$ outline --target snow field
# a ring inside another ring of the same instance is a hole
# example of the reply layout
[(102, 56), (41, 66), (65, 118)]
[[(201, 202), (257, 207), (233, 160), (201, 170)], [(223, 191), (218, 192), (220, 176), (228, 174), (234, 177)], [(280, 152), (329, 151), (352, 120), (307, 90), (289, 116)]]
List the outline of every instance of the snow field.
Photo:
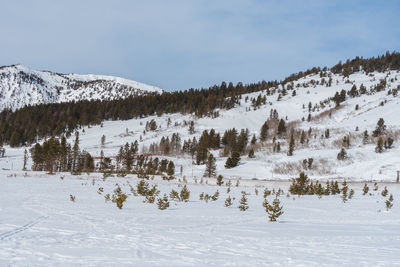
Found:
[[(129, 196), (121, 211), (111, 202), (105, 203), (104, 194), (113, 192), (116, 182), (129, 194), (128, 182), (135, 187), (138, 179), (130, 175), (124, 178), (108, 178), (105, 182), (97, 174), (74, 176), (67, 174), (48, 175), (35, 172), (3, 172), (0, 177), (0, 265), (29, 266), (183, 266), (307, 266), (391, 266), (400, 264), (400, 211), (396, 201), (400, 195), (400, 186), (396, 184), (379, 184), (380, 189), (371, 196), (361, 196), (362, 183), (349, 183), (350, 187), (355, 189), (355, 197), (343, 204), (339, 196), (324, 196), (320, 199), (316, 196), (286, 197), (288, 182), (253, 181), (247, 186), (231, 187), (230, 196), (236, 198), (232, 207), (224, 207), (227, 188), (204, 184), (187, 184), (191, 194), (189, 203), (171, 202), (170, 208), (164, 211), (158, 210), (156, 204), (145, 204), (142, 197)], [(262, 192), (265, 185), (270, 189), (281, 187), (286, 193), (279, 197), (285, 213), (274, 223), (270, 223), (262, 206)], [(158, 176), (151, 184), (157, 183), (162, 195), (174, 189), (180, 190), (183, 183), (162, 181)], [(385, 212), (385, 198), (379, 194), (385, 185), (394, 197), (394, 206), (389, 212)], [(199, 200), (199, 194), (203, 192), (212, 194), (218, 189), (220, 193), (218, 201), (206, 203)], [(242, 191), (248, 192), (249, 209), (242, 213), (237, 207)], [(102, 196), (97, 193), (98, 187), (105, 188)], [(75, 203), (70, 201), (70, 193), (76, 197)], [(259, 194), (254, 194), (257, 186)]]

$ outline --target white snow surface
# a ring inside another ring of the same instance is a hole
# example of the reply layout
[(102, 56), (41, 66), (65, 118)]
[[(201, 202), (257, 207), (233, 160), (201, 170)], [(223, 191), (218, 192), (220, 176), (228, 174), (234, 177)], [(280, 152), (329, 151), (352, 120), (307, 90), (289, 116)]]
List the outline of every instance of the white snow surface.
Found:
[[(324, 196), (320, 199), (316, 196), (291, 197), (281, 196), (284, 213), (276, 222), (269, 222), (263, 207), (263, 188), (282, 188), (286, 195), (287, 183), (253, 181), (253, 185), (232, 187), (229, 195), (236, 198), (230, 208), (224, 207), (227, 187), (192, 183), (187, 185), (191, 193), (189, 203), (171, 201), (169, 210), (158, 210), (156, 204), (143, 204), (143, 197), (129, 195), (121, 211), (111, 202), (105, 202), (103, 194), (112, 193), (117, 182), (125, 193), (130, 193), (127, 183), (135, 186), (139, 179), (129, 175), (124, 178), (109, 178), (104, 182), (98, 174), (71, 176), (67, 174), (48, 175), (35, 172), (3, 172), (0, 176), (0, 266), (7, 266), (395, 266), (400, 265), (400, 206), (396, 204), (400, 191), (399, 184), (379, 184), (379, 191), (371, 191), (373, 195), (363, 196), (361, 190), (362, 184), (349, 184), (355, 191), (354, 198), (343, 204), (340, 196)], [(151, 184), (157, 183), (161, 195), (183, 188), (181, 183), (161, 181), (157, 176)], [(384, 198), (379, 193), (385, 185), (394, 197), (394, 206), (388, 213), (385, 209)], [(207, 203), (199, 200), (200, 192), (213, 194), (218, 189), (221, 195), (217, 201)], [(249, 209), (243, 213), (237, 208), (242, 190), (247, 193)], [(104, 187), (104, 193), (97, 194), (98, 187)], [(70, 201), (70, 194), (76, 197), (75, 202)], [(256, 186), (260, 193), (254, 194)], [(272, 201), (273, 197), (269, 195), (268, 200)]]
[(117, 99), (148, 93), (161, 93), (164, 91), (157, 87), (126, 79), (112, 76), (97, 75), (63, 74), (55, 73), (48, 71), (39, 71), (30, 69), (22, 65), (13, 65), (0, 67), (0, 110), (7, 108), (14, 110), (28, 105), (32, 105), (44, 103), (54, 103), (75, 101), (82, 100), (104, 100)]

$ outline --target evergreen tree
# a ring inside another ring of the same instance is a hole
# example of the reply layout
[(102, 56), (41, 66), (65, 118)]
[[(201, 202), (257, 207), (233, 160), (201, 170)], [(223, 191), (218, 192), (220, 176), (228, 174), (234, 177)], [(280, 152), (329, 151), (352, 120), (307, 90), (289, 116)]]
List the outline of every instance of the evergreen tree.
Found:
[(388, 192), (388, 190), (386, 186), (385, 186), (381, 193), (382, 196), (385, 197), (387, 196)]
[(190, 135), (194, 134), (195, 130), (194, 125), (194, 121), (190, 121), (189, 127), (188, 131)]
[(204, 177), (215, 177), (216, 175), (216, 160), (212, 154), (210, 153), (207, 160), (206, 164), (206, 168), (204, 173), (203, 176)]
[(188, 189), (186, 185), (185, 184), (180, 193), (180, 197), (181, 201), (188, 202), (190, 197), (190, 191)]
[(277, 196), (274, 200), (272, 204), (272, 205), (268, 203), (267, 199), (264, 199), (263, 205), (268, 215), (269, 219), (269, 221), (273, 222), (277, 221), (275, 220), (284, 213), (283, 210), (283, 206), (280, 206), (280, 202)]
[(293, 132), (292, 131), (290, 139), (288, 152), (287, 154), (288, 156), (292, 156), (293, 155), (294, 145), (295, 145), (294, 142)]
[(221, 186), (223, 183), (223, 176), (222, 175), (218, 175), (216, 184), (219, 186)]
[(167, 175), (172, 176), (174, 175), (175, 171), (175, 167), (173, 161), (169, 161), (167, 169)]
[(245, 193), (243, 191), (242, 193), (242, 197), (240, 201), (240, 205), (237, 207), (241, 210), (239, 211), (246, 211), (249, 207), (247, 203), (247, 198)]
[(363, 195), (365, 195), (369, 192), (369, 188), (367, 184), (365, 182), (363, 189)]
[(393, 196), (392, 193), (386, 201), (385, 200), (386, 210), (389, 211), (393, 206)]
[(254, 149), (251, 148), (249, 151), (248, 157), (250, 158), (254, 158), (255, 157), (254, 154)]
[(377, 143), (375, 150), (376, 153), (382, 153), (383, 151), (383, 141), (382, 137), (379, 137)]
[(277, 130), (277, 135), (280, 136), (285, 133), (286, 133), (286, 127), (285, 122), (282, 118), (279, 122)]
[(158, 209), (163, 210), (167, 209), (170, 205), (167, 194), (163, 194), (165, 195), (161, 198), (158, 198), (157, 203)]
[(342, 201), (345, 203), (348, 199), (347, 200), (348, 196), (348, 187), (346, 182), (345, 180), (342, 184), (342, 190), (341, 188), (342, 194)]
[(260, 139), (262, 142), (266, 141), (268, 134), (269, 127), (266, 121), (262, 126), (260, 132)]
[(377, 123), (376, 129), (373, 132), (373, 136), (376, 137), (377, 137), (383, 134), (386, 128), (386, 126), (383, 118), (380, 118)]
[(368, 132), (366, 129), (363, 134), (363, 144), (365, 145), (369, 143), (369, 137)]
[(224, 205), (226, 206), (224, 207), (230, 207), (233, 203), (232, 198), (229, 196), (228, 196), (225, 201)]
[(347, 157), (347, 153), (345, 149), (343, 147), (338, 154), (337, 157), (338, 160), (345, 160)]

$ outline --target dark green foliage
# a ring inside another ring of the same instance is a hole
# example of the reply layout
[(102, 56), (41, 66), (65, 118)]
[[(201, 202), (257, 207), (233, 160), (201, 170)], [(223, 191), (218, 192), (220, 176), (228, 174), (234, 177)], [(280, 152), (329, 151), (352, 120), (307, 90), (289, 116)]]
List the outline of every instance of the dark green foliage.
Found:
[(158, 198), (157, 203), (157, 205), (158, 209), (163, 210), (167, 209), (170, 205), (170, 202), (169, 202), (167, 194), (163, 194), (165, 195), (161, 198)]
[(383, 138), (381, 137), (379, 137), (377, 143), (376, 147), (375, 148), (375, 152), (378, 153), (382, 153), (383, 151)]
[(386, 186), (385, 186), (381, 193), (382, 196), (385, 197), (387, 196), (388, 192), (388, 190)]
[(94, 171), (94, 160), (88, 152), (79, 150), (77, 139), (72, 151), (70, 144), (67, 144), (65, 137), (61, 137), (61, 141), (55, 137), (51, 137), (41, 145), (37, 142), (30, 151), (33, 163), (32, 170), (37, 171), (46, 171), (50, 173), (62, 171), (69, 171), (75, 173), (86, 172), (90, 172)]
[(383, 134), (386, 128), (386, 126), (383, 118), (380, 118), (377, 123), (376, 129), (373, 132), (373, 136), (376, 137), (377, 137)]
[(218, 175), (216, 184), (219, 186), (221, 186), (223, 183), (223, 176), (222, 175)]
[(248, 157), (250, 158), (254, 158), (255, 157), (254, 153), (254, 149), (250, 149), (249, 152)]
[(298, 178), (292, 180), (292, 184), (290, 185), (289, 192), (294, 195), (304, 195), (308, 193), (308, 188), (310, 181), (307, 176), (304, 172), (301, 172)]
[(126, 200), (128, 198), (127, 194), (123, 193), (121, 188), (122, 187), (118, 186), (117, 187), (114, 191), (113, 195), (112, 196), (112, 202), (116, 203), (116, 206), (120, 209), (122, 209), (123, 205), (123, 204)]
[[(0, 140), (13, 147), (34, 143), (37, 139), (54, 135), (58, 136), (64, 134), (68, 136), (71, 132), (81, 126), (100, 124), (106, 120), (125, 120), (157, 114), (170, 113), (192, 113), (199, 117), (206, 116), (213, 116), (216, 109), (229, 109), (237, 105), (242, 94), (266, 90), (269, 96), (271, 88), (276, 87), (280, 84), (286, 84), (308, 75), (322, 73), (321, 68), (315, 67), (306, 71), (290, 75), (281, 82), (275, 81), (267, 82), (263, 81), (244, 85), (240, 82), (235, 85), (231, 83), (227, 84), (224, 82), (219, 85), (215, 85), (207, 89), (192, 89), (184, 91), (165, 92), (161, 94), (151, 93), (139, 96), (132, 96), (124, 99), (112, 100), (87, 100), (65, 103), (43, 104), (25, 107), (14, 111), (7, 109), (0, 112)], [(357, 57), (342, 64), (341, 62), (330, 69), (335, 73), (341, 73), (347, 76), (362, 69), (368, 73), (375, 71), (396, 70), (400, 69), (400, 53), (387, 53), (380, 57), (365, 59)], [(345, 93), (337, 93), (334, 98), (338, 105), (346, 96), (346, 90), (341, 90)], [(373, 90), (378, 91), (385, 88), (384, 80)], [(361, 85), (358, 93), (363, 94), (367, 90)], [(331, 77), (327, 85), (332, 83)]]
[(369, 192), (369, 188), (367, 184), (365, 182), (363, 189), (363, 195), (365, 195)]
[(260, 132), (260, 139), (262, 142), (266, 141), (268, 134), (269, 127), (268, 126), (267, 122), (265, 122), (262, 126)]
[(180, 193), (180, 200), (186, 202), (188, 202), (190, 197), (190, 191), (188, 189), (186, 185), (182, 188), (182, 189)]
[(294, 142), (293, 132), (292, 131), (289, 144), (289, 148), (287, 154), (288, 156), (292, 156), (293, 155), (294, 147), (295, 143)]
[(343, 160), (347, 159), (348, 155), (347, 157), (347, 153), (345, 149), (343, 147), (338, 154), (337, 157), (338, 160)]
[(215, 177), (216, 175), (216, 160), (214, 156), (210, 153), (207, 160), (206, 164), (206, 168), (205, 171), (203, 175), (203, 177)]
[(240, 156), (239, 152), (235, 151), (233, 151), (231, 157), (228, 157), (228, 158), (225, 164), (225, 168), (233, 168), (237, 166), (240, 161)]
[(264, 199), (263, 206), (268, 215), (269, 219), (269, 221), (274, 222), (275, 222), (277, 218), (281, 216), (284, 212), (283, 211), (283, 206), (280, 206), (280, 202), (278, 198), (279, 197), (276, 197), (273, 202), (271, 206), (267, 200), (268, 199)]
[(242, 197), (240, 201), (240, 205), (237, 207), (241, 210), (239, 211), (246, 211), (249, 207), (247, 203), (247, 198), (245, 192), (242, 192)]
[(228, 196), (225, 201), (224, 205), (226, 206), (224, 207), (230, 207), (233, 203), (232, 198), (229, 196)]
[(392, 193), (386, 201), (385, 200), (386, 210), (389, 211), (393, 206), (393, 196)]
[(277, 130), (277, 135), (280, 136), (286, 133), (286, 127), (285, 122), (282, 118), (279, 122)]

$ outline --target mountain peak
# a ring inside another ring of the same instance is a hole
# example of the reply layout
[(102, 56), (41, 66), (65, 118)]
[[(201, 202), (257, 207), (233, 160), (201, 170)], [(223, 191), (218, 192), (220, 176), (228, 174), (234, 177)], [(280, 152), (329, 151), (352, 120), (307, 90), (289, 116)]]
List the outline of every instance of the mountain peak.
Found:
[(54, 103), (84, 100), (103, 100), (120, 99), (133, 96), (156, 93), (160, 94), (164, 91), (157, 87), (119, 77), (102, 75), (86, 74), (62, 74), (49, 71), (42, 71), (34, 70), (20, 64), (0, 66), (0, 111), (7, 108), (14, 110), (25, 106), (46, 103)]

